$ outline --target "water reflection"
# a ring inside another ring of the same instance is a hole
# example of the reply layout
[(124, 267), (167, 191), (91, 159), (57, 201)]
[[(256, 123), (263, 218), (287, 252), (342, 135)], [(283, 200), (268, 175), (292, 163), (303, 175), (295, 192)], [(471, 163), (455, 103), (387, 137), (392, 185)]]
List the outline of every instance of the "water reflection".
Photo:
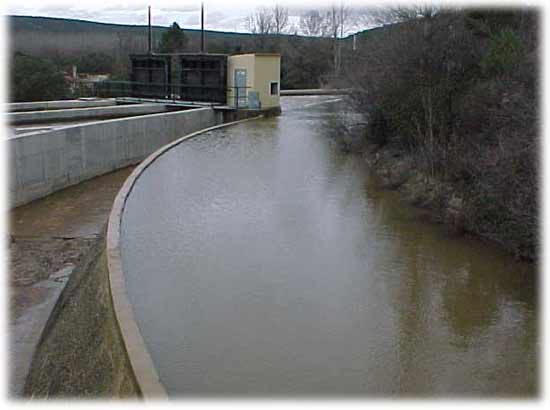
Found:
[(397, 193), (379, 192), (366, 188), (370, 192), (371, 206), (376, 207), (376, 223), (384, 226), (394, 245), (389, 255), (399, 255), (399, 260), (382, 260), (376, 270), (385, 272), (385, 280), (391, 281), (389, 288), (395, 290), (387, 296), (398, 313), (399, 329), (400, 393), (420, 395), (446, 394), (459, 395), (483, 395), (489, 393), (502, 396), (536, 393), (536, 365), (537, 339), (535, 307), (536, 303), (535, 273), (530, 265), (517, 262), (488, 244), (472, 238), (468, 239), (448, 236), (441, 227), (419, 221), (418, 214), (400, 204)]
[(337, 140), (325, 136), (339, 104), (318, 104), (324, 98), (286, 98), (284, 115), (211, 132), (174, 148), (146, 171), (132, 191), (123, 220), (122, 253), (130, 298), (146, 342), (165, 386), (172, 395), (236, 394), (285, 395), (309, 394), (426, 395), (526, 395), (536, 393), (537, 343), (534, 275), (529, 266), (517, 263), (497, 249), (476, 240), (447, 236), (440, 227), (422, 221), (416, 212), (400, 204), (396, 193), (377, 191), (361, 156), (343, 153)]

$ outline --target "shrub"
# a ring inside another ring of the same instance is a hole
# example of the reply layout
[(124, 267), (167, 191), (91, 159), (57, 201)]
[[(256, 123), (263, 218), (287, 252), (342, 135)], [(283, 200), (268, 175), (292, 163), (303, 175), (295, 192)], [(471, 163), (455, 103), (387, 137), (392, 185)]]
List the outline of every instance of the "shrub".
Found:
[(368, 142), (373, 144), (380, 145), (384, 145), (387, 143), (390, 132), (388, 123), (381, 110), (377, 110), (370, 119), (368, 123), (367, 134), (367, 138)]
[(496, 75), (508, 73), (514, 69), (522, 60), (523, 51), (520, 39), (517, 33), (509, 29), (505, 29), (491, 36), (488, 50), (486, 54), (482, 59), (480, 64), (485, 75)]
[(60, 69), (49, 60), (25, 55), (17, 52), (12, 61), (10, 80), (10, 100), (15, 102), (51, 100), (66, 98), (69, 92), (63, 73)]
[(465, 199), (465, 218), (469, 230), (498, 241), (518, 253), (532, 258), (536, 256), (537, 243), (538, 197), (537, 128), (538, 120), (537, 97), (537, 17), (526, 11), (487, 12), (442, 11), (435, 16), (414, 19), (391, 27), (361, 46), (353, 62), (346, 63), (349, 86), (357, 90), (351, 96), (354, 107), (368, 120), (367, 138), (369, 142), (392, 145), (414, 160), (416, 171), (451, 185), (458, 196)]

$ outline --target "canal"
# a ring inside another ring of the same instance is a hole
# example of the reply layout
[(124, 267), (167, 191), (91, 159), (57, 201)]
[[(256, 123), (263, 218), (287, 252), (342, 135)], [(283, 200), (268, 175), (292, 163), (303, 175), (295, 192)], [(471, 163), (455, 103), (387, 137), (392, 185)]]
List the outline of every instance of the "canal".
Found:
[(492, 245), (470, 238), (449, 236), (441, 227), (423, 220), (416, 211), (400, 203), (398, 193), (378, 190), (361, 155), (345, 153), (326, 125), (344, 108), (342, 100), (332, 97), (282, 97), (283, 115), (207, 132), (172, 149), (147, 168), (134, 187), (128, 199), (122, 221), (121, 250), (130, 302), (147, 346), (162, 381), (170, 396), (239, 395), (359, 395), (373, 397), (447, 396), (535, 396), (538, 391), (538, 323), (535, 275), (531, 266), (518, 262)]

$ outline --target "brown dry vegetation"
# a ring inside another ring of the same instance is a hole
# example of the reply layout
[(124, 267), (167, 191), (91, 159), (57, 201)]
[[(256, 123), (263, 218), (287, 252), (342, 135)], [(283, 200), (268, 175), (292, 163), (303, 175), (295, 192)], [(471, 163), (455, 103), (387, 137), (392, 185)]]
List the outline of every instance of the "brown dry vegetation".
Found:
[(536, 259), (538, 244), (538, 41), (538, 16), (536, 10), (439, 10), (435, 13), (420, 13), (362, 42), (359, 50), (347, 56), (354, 59), (354, 64), (347, 64), (346, 77), (349, 85), (355, 89), (352, 99), (355, 108), (364, 115), (367, 122), (366, 139), (380, 150), (378, 156), (388, 159), (379, 163), (391, 168), (390, 152), (400, 170), (397, 186), (409, 181), (408, 190), (414, 189), (430, 193), (423, 203), (441, 211), (456, 229), (469, 231), (498, 242), (519, 256)]

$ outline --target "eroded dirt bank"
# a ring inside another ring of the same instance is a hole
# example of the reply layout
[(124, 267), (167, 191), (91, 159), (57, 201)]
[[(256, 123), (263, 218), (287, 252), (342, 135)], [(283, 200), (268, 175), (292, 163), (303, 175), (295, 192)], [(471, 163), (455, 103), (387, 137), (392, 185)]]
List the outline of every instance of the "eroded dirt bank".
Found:
[(537, 246), (530, 241), (521, 241), (514, 235), (507, 235), (501, 223), (496, 219), (493, 224), (479, 223), (479, 213), (485, 211), (488, 205), (484, 203), (482, 209), (469, 198), (467, 186), (462, 186), (436, 177), (432, 177), (418, 170), (414, 157), (397, 148), (390, 145), (382, 146), (370, 144), (364, 148), (366, 159), (381, 188), (385, 189), (396, 190), (400, 193), (400, 197), (405, 203), (417, 207), (429, 219), (437, 223), (441, 223), (448, 228), (450, 233), (458, 235), (472, 235), (497, 244), (520, 259), (535, 263), (537, 262)]

